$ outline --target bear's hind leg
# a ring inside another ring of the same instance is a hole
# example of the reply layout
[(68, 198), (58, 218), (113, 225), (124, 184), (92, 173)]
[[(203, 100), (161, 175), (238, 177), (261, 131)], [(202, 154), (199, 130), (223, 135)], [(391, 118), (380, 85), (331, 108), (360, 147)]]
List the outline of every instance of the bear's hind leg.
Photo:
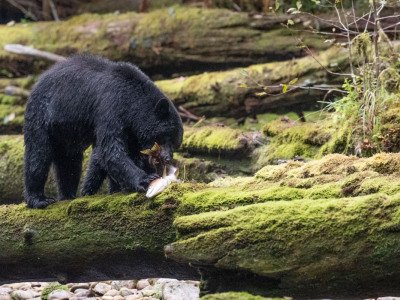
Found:
[(110, 177), (109, 178), (109, 194), (111, 194), (121, 192), (121, 188), (119, 184), (114, 180)]
[(45, 185), (53, 158), (53, 154), (52, 147), (46, 132), (42, 130), (34, 130), (30, 131), (29, 128), (25, 131), (25, 163), (24, 167), (25, 187), (24, 193), (27, 204), (29, 208), (44, 208), (56, 201), (51, 198), (46, 198), (44, 194), (44, 189)]
[(60, 153), (57, 154), (54, 160), (57, 178), (59, 197), (60, 200), (72, 199), (76, 198), (77, 191), (81, 175), (82, 167), (83, 154), (78, 152), (79, 153), (59, 155)]

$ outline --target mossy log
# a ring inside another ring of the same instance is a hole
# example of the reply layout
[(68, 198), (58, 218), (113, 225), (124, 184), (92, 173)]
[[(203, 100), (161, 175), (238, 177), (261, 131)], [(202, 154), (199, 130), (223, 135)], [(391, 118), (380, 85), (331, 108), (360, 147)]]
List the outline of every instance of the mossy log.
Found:
[[(175, 158), (181, 171), (180, 175), (182, 179), (189, 180), (195, 180), (203, 182), (208, 182), (216, 178), (221, 174), (245, 174), (250, 172), (250, 161), (247, 155), (249, 155), (255, 146), (251, 139), (243, 135), (241, 131), (224, 127), (207, 126), (207, 127), (192, 128), (186, 127), (183, 146), (180, 150), (183, 154), (177, 154)], [(24, 151), (23, 136), (19, 135), (13, 136), (0, 136), (0, 204), (5, 203), (18, 203), (22, 201), (23, 187), (23, 159)], [(48, 182), (46, 186), (46, 192), (52, 196), (56, 196), (56, 188), (53, 171), (51, 171)], [(85, 154), (84, 165), (85, 171), (91, 149), (88, 149)], [(199, 154), (201, 158), (193, 157), (193, 154)], [(235, 164), (232, 164), (231, 158), (236, 158)]]
[[(88, 197), (58, 203), (43, 210), (29, 210), (23, 205), (0, 205), (0, 274), (5, 278), (23, 265), (26, 277), (34, 274), (43, 276), (60, 273), (72, 276), (90, 267), (99, 267), (101, 259), (117, 255), (144, 260), (147, 254), (159, 259), (164, 255), (163, 248), (168, 257), (181, 263), (189, 262), (202, 270), (208, 285), (227, 290), (245, 290), (264, 295), (321, 296), (326, 294), (339, 296), (373, 295), (377, 292), (390, 294), (400, 281), (399, 260), (400, 238), (400, 189), (399, 178), (400, 154), (381, 154), (367, 159), (337, 155), (330, 155), (321, 160), (306, 163), (294, 162), (277, 166), (268, 166), (252, 177), (222, 179), (209, 184), (182, 183), (174, 184), (162, 194), (150, 200), (139, 194)], [(146, 273), (142, 264), (136, 268)]]
[[(325, 68), (329, 68), (333, 70), (337, 68), (345, 68), (346, 60), (346, 55), (341, 49), (333, 48), (316, 55), (318, 62), (312, 57), (306, 57), (283, 62), (278, 62), (255, 65), (242, 69), (236, 69), (228, 71), (214, 72), (168, 80), (156, 81), (156, 85), (169, 96), (176, 106), (182, 106), (199, 116), (211, 117), (215, 116), (234, 117), (242, 117), (267, 112), (274, 112), (301, 111), (314, 106), (328, 92), (309, 89), (303, 89), (277, 95), (271, 95), (263, 93), (259, 94), (260, 88), (255, 82), (264, 86), (284, 84), (296, 78), (298, 79), (297, 85), (314, 85), (341, 82), (342, 78), (329, 75)], [(18, 95), (6, 95), (3, 89), (10, 85), (25, 89), (29, 89), (35, 81), (35, 76), (29, 76), (16, 79), (0, 79), (0, 134), (17, 134), (22, 132), (25, 97)]]
[[(316, 90), (311, 86), (319, 85), (339, 83), (344, 79), (339, 76), (332, 76), (326, 69), (333, 71), (346, 68), (348, 60), (345, 52), (338, 48), (332, 48), (312, 57), (312, 56), (286, 61), (255, 65), (246, 68), (220, 72), (213, 72), (187, 77), (182, 77), (170, 80), (157, 81), (156, 83), (174, 102), (177, 106), (181, 105), (190, 111), (200, 116), (212, 117), (210, 116), (241, 117), (270, 111), (287, 111), (291, 109), (302, 111), (303, 107), (310, 107), (322, 98), (330, 90)], [(310, 89), (296, 89), (283, 94), (281, 84), (286, 84), (297, 78), (297, 86), (310, 86)], [(275, 91), (268, 86), (278, 86)]]
[(302, 37), (310, 47), (320, 49), (327, 48), (323, 41), (314, 35), (305, 32), (295, 38), (284, 28), (277, 23), (267, 29), (258, 29), (253, 26), (254, 19), (247, 14), (221, 9), (209, 9), (173, 7), (144, 14), (131, 13), (98, 15), (94, 14), (85, 14), (60, 22), (44, 22), (24, 24), (18, 24), (14, 26), (0, 26), (0, 74), (11, 76), (19, 76), (36, 73), (47, 67), (48, 63), (27, 57), (11, 54), (4, 51), (4, 45), (16, 43), (33, 46), (38, 49), (66, 56), (78, 52), (91, 52), (116, 60), (123, 60), (135, 63), (151, 75), (169, 75), (187, 72), (197, 72), (292, 58), (306, 54), (305, 50), (297, 47), (297, 38)]

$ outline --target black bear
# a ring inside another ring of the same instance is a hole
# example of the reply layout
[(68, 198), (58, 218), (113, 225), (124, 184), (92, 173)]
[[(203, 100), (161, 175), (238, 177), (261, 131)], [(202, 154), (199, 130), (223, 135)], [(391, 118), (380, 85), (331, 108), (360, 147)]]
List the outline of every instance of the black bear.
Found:
[(29, 208), (43, 208), (56, 201), (44, 195), (44, 188), (51, 164), (55, 167), (60, 199), (71, 199), (76, 197), (82, 167), (83, 151), (91, 145), (93, 149), (86, 177), (82, 189), (82, 195), (90, 195), (96, 193), (108, 175), (110, 182), (110, 192), (123, 191), (133, 191), (144, 192), (151, 181), (159, 177), (154, 168), (139, 151), (149, 148), (156, 142), (162, 147), (161, 157), (167, 164), (172, 158), (172, 153), (182, 142), (183, 128), (180, 116), (171, 102), (140, 69), (130, 63), (116, 62), (90, 55), (77, 55), (56, 64), (42, 75), (32, 91), (26, 107), (24, 128), (25, 150), (25, 198)]

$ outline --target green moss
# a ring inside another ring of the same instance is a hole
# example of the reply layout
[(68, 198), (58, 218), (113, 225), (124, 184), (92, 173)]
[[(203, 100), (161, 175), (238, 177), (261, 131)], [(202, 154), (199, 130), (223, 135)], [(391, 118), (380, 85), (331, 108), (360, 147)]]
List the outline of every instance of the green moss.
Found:
[[(341, 288), (350, 288), (353, 282), (360, 282), (367, 284), (370, 280), (362, 274), (371, 268), (375, 268), (374, 278), (385, 278), (389, 273), (397, 278), (400, 274), (395, 269), (393, 264), (398, 258), (400, 239), (396, 229), (396, 234), (388, 234), (388, 229), (382, 229), (383, 224), (392, 223), (391, 228), (399, 224), (398, 209), (400, 205), (400, 198), (398, 194), (391, 197), (377, 194), (372, 196), (347, 199), (339, 199), (320, 201), (306, 199), (249, 205), (225, 211), (212, 212), (177, 218), (174, 223), (180, 234), (180, 240), (172, 244), (168, 249), (169, 256), (176, 259), (210, 265), (223, 269), (244, 270), (260, 275), (281, 280), (281, 285), (289, 288), (293, 291), (300, 290), (306, 286), (313, 286), (327, 292), (330, 288), (338, 289), (338, 286), (326, 285), (327, 282), (344, 284)], [(336, 273), (339, 268), (341, 276), (337, 279)]]
[[(248, 97), (249, 89), (240, 87), (244, 84), (250, 88), (254, 88), (254, 82), (266, 85), (270, 85), (274, 83), (287, 82), (294, 78), (301, 78), (300, 81), (307, 79), (308, 74), (315, 76), (316, 72), (321, 69), (321, 65), (316, 62), (312, 57), (305, 57), (303, 58), (281, 62), (275, 62), (264, 64), (258, 64), (245, 68), (219, 72), (211, 72), (198, 75), (167, 80), (156, 81), (156, 84), (178, 105), (184, 104), (184, 106), (199, 115), (216, 116), (232, 116), (236, 112), (244, 109), (246, 100)], [(323, 66), (328, 66), (333, 62), (342, 65), (346, 57), (339, 49), (333, 48), (319, 54), (318, 59)], [(263, 48), (271, 48), (270, 41), (268, 46)], [(272, 39), (266, 39), (267, 42)], [(276, 41), (276, 37), (272, 38)]]
[(185, 127), (183, 143), (181, 147), (182, 150), (194, 153), (201, 153), (217, 155), (243, 155), (252, 150), (252, 147), (243, 135), (241, 131), (229, 128), (230, 127), (204, 126), (206, 127), (195, 128)]
[(243, 292), (227, 292), (225, 293), (213, 294), (204, 296), (200, 299), (205, 300), (271, 300), (275, 299), (277, 300), (280, 298), (265, 298), (260, 296), (256, 296)]
[(69, 289), (66, 285), (62, 285), (58, 283), (51, 283), (51, 284), (44, 288), (42, 292), (41, 299), (44, 300), (48, 300), (48, 295), (52, 292), (56, 290), (60, 290), (69, 291)]

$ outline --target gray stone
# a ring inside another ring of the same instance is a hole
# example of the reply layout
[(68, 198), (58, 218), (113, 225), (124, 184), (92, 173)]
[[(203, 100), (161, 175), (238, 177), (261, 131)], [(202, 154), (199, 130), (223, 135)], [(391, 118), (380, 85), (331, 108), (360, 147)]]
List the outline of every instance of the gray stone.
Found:
[(112, 289), (119, 290), (124, 287), (129, 289), (133, 289), (136, 288), (136, 281), (132, 280), (125, 280), (123, 281), (111, 281), (111, 285)]
[(137, 283), (137, 288), (138, 290), (142, 290), (142, 289), (146, 288), (146, 287), (151, 285), (148, 279), (141, 279), (143, 280), (139, 280)]
[(93, 290), (96, 294), (103, 295), (109, 291), (110, 289), (111, 291), (111, 286), (108, 284), (102, 282), (98, 282), (94, 287)]
[(142, 296), (152, 296), (156, 294), (156, 289), (155, 291), (154, 286), (148, 286), (144, 288), (139, 291), (144, 295)]
[(30, 290), (16, 290), (11, 293), (11, 297), (16, 300), (24, 300), (38, 297), (40, 294), (34, 291)]
[(194, 284), (189, 284), (185, 282), (169, 282), (164, 285), (163, 290), (163, 300), (197, 300), (199, 299), (200, 291), (199, 287)]
[(142, 296), (142, 293), (140, 292), (136, 289), (121, 288), (120, 293), (121, 296), (125, 297), (131, 295), (138, 295)]
[(114, 300), (124, 300), (124, 297), (120, 296), (122, 295), (118, 295), (114, 297)]
[(71, 292), (75, 292), (78, 289), (84, 289), (88, 290), (90, 288), (90, 284), (88, 283), (77, 283), (70, 286), (70, 290)]
[(8, 294), (0, 294), (0, 300), (12, 300), (12, 297)]
[(112, 289), (108, 291), (103, 295), (105, 296), (109, 296), (113, 297), (121, 294), (120, 293), (118, 290)]
[(103, 296), (102, 299), (105, 300), (112, 300), (115, 298), (112, 296)]
[(386, 297), (380, 297), (376, 299), (378, 300), (400, 300), (400, 297), (384, 296)]
[(8, 295), (11, 291), (12, 293), (12, 288), (8, 287), (0, 287), (0, 295), (4, 295), (6, 294)]
[(48, 300), (67, 300), (74, 296), (74, 294), (68, 291), (62, 290), (53, 290), (48, 296)]
[(84, 289), (76, 289), (74, 293), (75, 297), (88, 297), (90, 296), (92, 292), (90, 290)]
[(178, 282), (178, 280), (177, 279), (167, 278), (160, 278), (155, 280), (155, 284), (163, 284), (171, 282)]
[(139, 300), (143, 299), (143, 296), (138, 294), (139, 295), (129, 295), (125, 297), (125, 300), (137, 300), (141, 299)]

